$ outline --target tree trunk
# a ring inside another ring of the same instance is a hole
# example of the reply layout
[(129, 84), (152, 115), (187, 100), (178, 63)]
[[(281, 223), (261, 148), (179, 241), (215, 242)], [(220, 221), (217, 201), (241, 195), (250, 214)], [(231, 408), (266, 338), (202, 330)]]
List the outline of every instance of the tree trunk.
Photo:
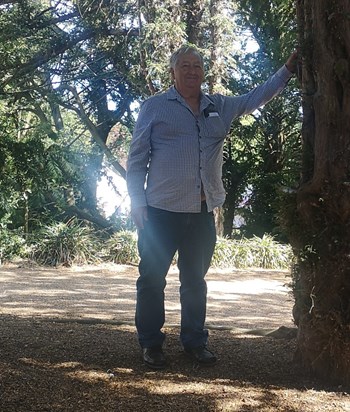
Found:
[(303, 104), (304, 119), (303, 124), (303, 155), (302, 183), (296, 195), (296, 207), (293, 220), (290, 225), (291, 233), (291, 243), (299, 254), (299, 261), (295, 271), (295, 285), (294, 292), (296, 301), (294, 311), (295, 320), (299, 327), (297, 354), (304, 365), (318, 376), (347, 385), (350, 381), (350, 116), (350, 0), (297, 0), (299, 30), (303, 57), (302, 78)]
[(201, 44), (200, 38), (201, 36), (201, 27), (200, 27), (204, 10), (206, 9), (202, 0), (185, 0), (184, 4), (186, 13), (186, 27), (187, 41), (198, 46), (202, 45)]

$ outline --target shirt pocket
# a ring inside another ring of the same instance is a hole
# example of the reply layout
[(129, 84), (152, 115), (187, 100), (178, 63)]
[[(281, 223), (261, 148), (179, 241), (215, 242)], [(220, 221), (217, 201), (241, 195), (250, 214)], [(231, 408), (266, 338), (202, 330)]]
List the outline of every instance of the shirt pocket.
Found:
[(205, 131), (206, 137), (210, 138), (219, 139), (224, 139), (226, 135), (227, 134), (225, 125), (223, 121), (217, 112), (213, 112), (215, 113), (209, 113), (209, 116), (205, 118)]

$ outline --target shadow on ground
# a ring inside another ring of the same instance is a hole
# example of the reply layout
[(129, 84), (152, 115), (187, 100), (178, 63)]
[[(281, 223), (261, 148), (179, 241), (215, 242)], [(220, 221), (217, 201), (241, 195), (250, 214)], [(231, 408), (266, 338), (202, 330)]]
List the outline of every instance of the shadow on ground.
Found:
[(200, 368), (185, 357), (178, 343), (178, 328), (166, 328), (167, 338), (165, 348), (169, 363), (168, 368), (162, 371), (150, 371), (141, 363), (140, 354), (133, 327), (95, 324), (82, 324), (61, 319), (55, 322), (39, 318), (2, 315), (0, 319), (0, 340), (1, 344), (0, 361), (0, 410), (4, 412), (11, 411), (138, 411), (287, 411), (291, 412), (349, 411), (350, 402), (347, 394), (322, 385), (316, 389), (315, 383), (293, 361), (295, 339), (275, 339), (271, 337), (257, 337), (246, 335), (235, 335), (226, 330), (210, 330), (210, 346), (217, 354), (220, 362), (213, 368)]

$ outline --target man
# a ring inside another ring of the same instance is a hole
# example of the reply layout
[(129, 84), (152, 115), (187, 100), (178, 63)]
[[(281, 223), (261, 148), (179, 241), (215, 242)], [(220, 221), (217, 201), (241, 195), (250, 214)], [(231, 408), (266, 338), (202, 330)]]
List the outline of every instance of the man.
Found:
[(140, 258), (135, 322), (145, 364), (152, 368), (163, 368), (167, 363), (162, 347), (165, 337), (162, 329), (165, 320), (164, 307), (164, 293), (167, 273), (177, 250), (180, 282), (181, 324), (180, 339), (186, 354), (200, 364), (209, 365), (216, 363), (216, 356), (207, 348), (208, 332), (205, 327), (207, 289), (205, 279), (214, 250), (216, 239), (213, 210), (224, 203), (225, 194), (221, 177), (224, 139), (229, 131), (232, 120), (242, 115), (250, 113), (270, 100), (282, 90), (295, 71), (297, 58), (296, 52), (291, 55), (286, 64), (263, 84), (243, 96), (205, 95), (201, 90), (204, 74), (203, 58), (195, 48), (184, 45), (172, 55), (170, 61), (170, 70), (174, 85), (166, 92), (149, 98), (142, 105), (132, 138), (127, 167), (127, 182), (131, 203), (131, 213), (138, 230), (139, 239), (138, 243)]

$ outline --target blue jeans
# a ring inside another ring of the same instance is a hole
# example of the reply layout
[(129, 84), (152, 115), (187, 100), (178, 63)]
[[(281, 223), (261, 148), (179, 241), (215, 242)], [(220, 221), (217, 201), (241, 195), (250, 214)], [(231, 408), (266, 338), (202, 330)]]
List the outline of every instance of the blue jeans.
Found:
[(202, 213), (176, 213), (154, 208), (148, 206), (148, 219), (145, 223), (144, 229), (139, 231), (139, 239), (138, 244), (140, 257), (139, 272), (139, 277), (137, 281), (137, 299), (135, 320), (140, 346), (145, 348), (164, 344), (165, 335), (161, 330), (165, 322), (164, 291), (166, 284), (166, 276), (175, 254), (178, 250), (178, 263), (180, 283), (181, 323), (181, 330), (180, 339), (184, 347), (188, 348), (206, 345), (208, 337), (208, 331), (204, 329), (206, 313), (207, 287), (205, 279), (215, 247), (216, 236), (213, 212), (208, 213), (205, 202), (202, 202)]

